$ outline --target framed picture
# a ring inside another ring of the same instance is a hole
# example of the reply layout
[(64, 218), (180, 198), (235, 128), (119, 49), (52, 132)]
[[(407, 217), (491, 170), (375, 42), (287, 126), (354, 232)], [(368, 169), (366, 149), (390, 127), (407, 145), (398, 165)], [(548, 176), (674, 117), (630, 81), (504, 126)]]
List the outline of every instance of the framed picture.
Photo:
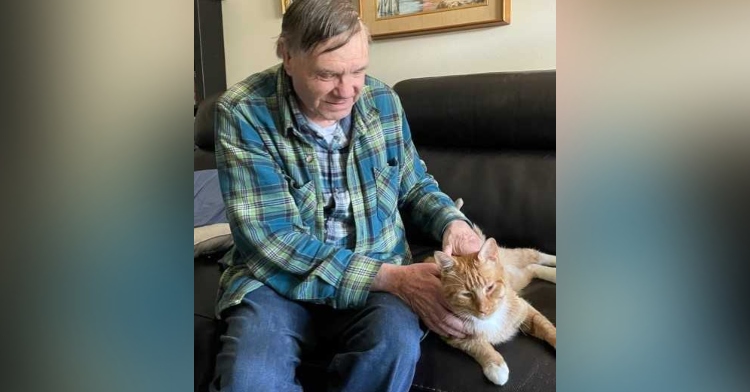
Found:
[(360, 14), (363, 21), (368, 27), (373, 39), (377, 39), (460, 30), (499, 25), (506, 25), (510, 23), (510, 0), (360, 0)]
[(286, 10), (293, 1), (294, 0), (280, 0), (281, 4), (281, 10), (282, 16), (286, 11)]

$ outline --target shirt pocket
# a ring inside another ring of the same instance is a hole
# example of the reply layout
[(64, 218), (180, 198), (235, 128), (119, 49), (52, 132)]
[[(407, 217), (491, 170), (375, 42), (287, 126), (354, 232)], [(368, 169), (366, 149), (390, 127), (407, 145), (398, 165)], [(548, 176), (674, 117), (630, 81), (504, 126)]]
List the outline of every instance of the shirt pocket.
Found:
[(289, 187), (292, 197), (300, 215), (305, 231), (309, 232), (309, 228), (314, 226), (314, 222), (316, 210), (316, 195), (314, 181), (311, 180), (302, 185), (297, 185), (299, 184), (291, 180)]
[(376, 208), (378, 217), (383, 221), (388, 220), (397, 211), (398, 195), (400, 180), (399, 174), (400, 174), (398, 162), (394, 159), (389, 161), (387, 166), (378, 168), (374, 168), (374, 175), (375, 179), (377, 204)]

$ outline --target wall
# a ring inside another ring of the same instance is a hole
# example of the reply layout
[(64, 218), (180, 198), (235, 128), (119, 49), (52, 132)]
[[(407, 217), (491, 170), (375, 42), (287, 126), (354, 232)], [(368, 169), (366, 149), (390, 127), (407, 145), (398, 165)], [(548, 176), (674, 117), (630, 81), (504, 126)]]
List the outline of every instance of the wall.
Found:
[[(556, 7), (555, 0), (513, 0), (511, 8), (511, 25), (375, 41), (371, 45), (369, 73), (391, 85), (403, 79), (417, 77), (502, 71), (556, 69), (555, 51)], [(238, 82), (247, 76), (279, 62), (275, 55), (274, 43), (281, 26), (280, 0), (223, 0), (223, 15), (227, 80), (228, 85)]]

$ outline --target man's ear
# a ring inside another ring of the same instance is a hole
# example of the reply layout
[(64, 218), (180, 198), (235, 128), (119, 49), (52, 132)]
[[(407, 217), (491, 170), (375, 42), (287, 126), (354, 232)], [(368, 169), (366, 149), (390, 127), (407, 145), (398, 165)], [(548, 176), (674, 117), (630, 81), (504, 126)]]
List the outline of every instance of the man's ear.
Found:
[(291, 61), (292, 57), (289, 51), (286, 46), (282, 41), (281, 43), (281, 49), (283, 65), (284, 68), (287, 73), (290, 73), (291, 67)]
[(434, 257), (437, 263), (441, 268), (441, 269), (445, 270), (449, 269), (453, 267), (455, 262), (454, 261), (452, 257), (445, 253), (441, 251), (435, 251), (434, 253)]

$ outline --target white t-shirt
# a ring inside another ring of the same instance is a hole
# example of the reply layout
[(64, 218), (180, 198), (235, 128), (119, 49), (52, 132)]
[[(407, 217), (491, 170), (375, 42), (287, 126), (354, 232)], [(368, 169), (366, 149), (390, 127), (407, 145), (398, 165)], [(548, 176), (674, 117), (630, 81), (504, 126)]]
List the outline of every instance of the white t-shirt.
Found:
[(308, 126), (316, 133), (326, 141), (329, 146), (336, 135), (340, 136), (338, 140), (336, 140), (338, 145), (343, 145), (346, 143), (347, 135), (341, 128), (340, 122), (338, 121), (331, 125), (326, 127), (321, 126), (313, 122), (308, 118), (306, 117), (308, 122)]

